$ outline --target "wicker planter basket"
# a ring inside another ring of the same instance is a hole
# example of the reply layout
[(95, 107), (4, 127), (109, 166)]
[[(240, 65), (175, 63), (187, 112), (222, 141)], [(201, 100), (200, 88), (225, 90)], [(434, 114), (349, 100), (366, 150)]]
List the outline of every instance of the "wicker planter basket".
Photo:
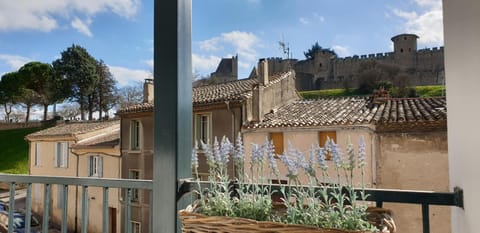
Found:
[(219, 216), (206, 216), (201, 214), (193, 213), (182, 210), (179, 214), (182, 221), (182, 232), (185, 233), (260, 233), (326, 233), (370, 233), (372, 232), (356, 231), (349, 231), (333, 229), (322, 229), (299, 225), (295, 225), (272, 222), (261, 222), (253, 220), (241, 218), (235, 218)]

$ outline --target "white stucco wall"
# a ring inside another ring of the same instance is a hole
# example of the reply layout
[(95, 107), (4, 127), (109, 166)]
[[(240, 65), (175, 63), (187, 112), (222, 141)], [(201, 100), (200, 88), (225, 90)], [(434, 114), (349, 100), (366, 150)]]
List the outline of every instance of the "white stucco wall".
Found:
[(474, 233), (480, 230), (480, 184), (479, 180), (480, 174), (479, 166), (480, 162), (479, 137), (480, 127), (479, 121), (480, 77), (478, 69), (480, 62), (480, 0), (443, 0), (444, 16), (445, 52), (445, 66), (447, 90), (448, 124), (448, 140), (451, 190), (456, 186), (463, 188), (464, 192), (465, 209), (452, 207), (452, 233)]

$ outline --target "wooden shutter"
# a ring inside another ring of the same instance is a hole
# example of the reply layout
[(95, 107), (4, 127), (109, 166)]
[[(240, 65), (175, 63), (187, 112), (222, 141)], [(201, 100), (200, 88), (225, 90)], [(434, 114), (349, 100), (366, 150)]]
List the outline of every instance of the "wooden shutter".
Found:
[[(336, 132), (337, 131), (320, 131), (319, 134), (319, 144), (321, 148), (325, 147), (325, 143), (327, 139), (327, 137), (334, 141), (336, 143), (337, 143)], [(326, 156), (327, 161), (328, 160), (331, 160), (331, 155), (328, 153)]]
[(103, 177), (103, 157), (99, 156), (98, 155), (97, 168), (98, 177), (101, 178)]
[(270, 133), (270, 140), (274, 141), (273, 142), (275, 154), (280, 155), (282, 155), (284, 152), (284, 144), (283, 133), (281, 132), (278, 132), (274, 133)]
[(92, 165), (93, 161), (91, 160), (93, 160), (93, 156), (89, 156), (88, 158), (87, 167), (87, 173), (89, 177), (93, 175)]
[(40, 166), (41, 164), (41, 146), (39, 142), (36, 142), (35, 145), (36, 146), (35, 149), (35, 166)]
[(62, 145), (62, 155), (61, 153), (62, 158), (62, 162), (61, 167), (67, 168), (68, 166), (68, 144), (67, 142), (63, 142)]
[(59, 142), (56, 142), (54, 145), (54, 167), (59, 167), (58, 154), (58, 150)]

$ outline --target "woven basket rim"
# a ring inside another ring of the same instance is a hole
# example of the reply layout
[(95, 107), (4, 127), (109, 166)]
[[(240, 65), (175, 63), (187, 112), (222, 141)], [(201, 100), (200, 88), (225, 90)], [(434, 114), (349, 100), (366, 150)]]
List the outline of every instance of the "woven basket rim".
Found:
[(308, 230), (308, 232), (315, 231), (321, 231), (327, 233), (329, 232), (334, 233), (373, 233), (369, 231), (356, 231), (339, 229), (329, 228), (320, 228), (312, 226), (303, 225), (297, 224), (287, 224), (278, 222), (266, 221), (258, 221), (250, 219), (242, 218), (238, 217), (216, 216), (207, 216), (203, 214), (191, 212), (186, 210), (180, 210), (179, 215), (182, 220), (182, 224), (188, 223), (189, 220), (188, 217), (196, 217), (194, 221), (201, 221), (203, 220), (207, 222), (207, 220), (234, 220), (252, 224), (265, 225), (274, 226), (278, 228), (285, 228), (283, 229), (294, 228)]

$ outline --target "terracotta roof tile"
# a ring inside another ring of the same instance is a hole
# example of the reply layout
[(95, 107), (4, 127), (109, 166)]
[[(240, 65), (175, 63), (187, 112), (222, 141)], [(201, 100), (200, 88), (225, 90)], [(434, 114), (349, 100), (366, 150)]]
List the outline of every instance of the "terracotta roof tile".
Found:
[(97, 130), (110, 127), (116, 125), (120, 125), (120, 120), (112, 120), (110, 121), (97, 121), (93, 122), (89, 121), (85, 122), (74, 122), (62, 124), (33, 133), (26, 136), (27, 139), (31, 139), (36, 138), (48, 136), (75, 136), (76, 134), (80, 134), (90, 132), (94, 130)]
[[(243, 79), (219, 84), (202, 86), (193, 88), (192, 93), (192, 101), (193, 105), (205, 105), (209, 104), (222, 103), (226, 101), (244, 101), (252, 96), (253, 87), (259, 83), (257, 79)], [(121, 109), (116, 113), (120, 115), (128, 113), (149, 112), (153, 112), (153, 104), (149, 103), (144, 103), (140, 104), (134, 105)], [(292, 74), (290, 70), (286, 72), (278, 73), (270, 76), (269, 83), (267, 86), (274, 84), (288, 77)]]
[(82, 148), (99, 147), (103, 148), (108, 147), (106, 148), (113, 147), (119, 145), (120, 139), (120, 128), (113, 130), (104, 134), (88, 138), (84, 140), (79, 141), (79, 142), (72, 146), (72, 148)]
[(381, 125), (411, 123), (424, 123), (440, 121), (446, 121), (446, 98), (415, 98), (389, 99), (380, 104), (372, 104), (372, 97), (343, 97), (341, 98), (325, 98), (314, 100), (300, 100), (290, 104), (282, 106), (274, 112), (266, 114), (264, 120), (258, 123), (253, 123), (247, 126), (247, 128), (299, 127), (346, 125), (370, 124)]
[(247, 79), (243, 80), (239, 80), (220, 84), (214, 85), (210, 85), (193, 88), (192, 94), (192, 98), (193, 104), (206, 104), (222, 102), (227, 101), (241, 101), (246, 99), (252, 96), (252, 90), (254, 85), (258, 83), (258, 81), (254, 79)]

